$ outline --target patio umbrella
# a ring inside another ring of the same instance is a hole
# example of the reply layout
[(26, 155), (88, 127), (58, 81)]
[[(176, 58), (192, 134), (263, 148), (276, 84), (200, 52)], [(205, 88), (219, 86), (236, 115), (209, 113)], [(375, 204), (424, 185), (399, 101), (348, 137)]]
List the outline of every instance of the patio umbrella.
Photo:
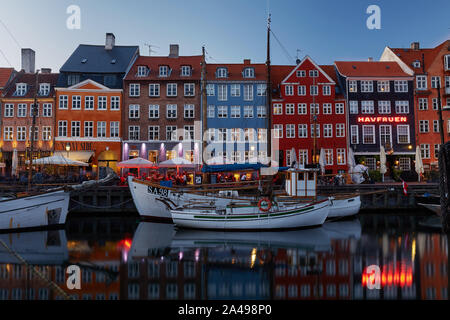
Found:
[(321, 168), (321, 170), (322, 176), (325, 172), (325, 152), (323, 148), (321, 148), (319, 159), (319, 164)]
[(137, 168), (138, 170), (138, 177), (140, 174), (140, 169), (143, 168), (149, 168), (156, 167), (155, 163), (152, 162), (143, 158), (138, 157), (136, 158), (135, 158), (120, 162), (117, 165), (117, 167), (122, 168)]
[(380, 172), (382, 176), (382, 180), (384, 183), (384, 175), (387, 171), (386, 164), (386, 155), (385, 151), (384, 146), (381, 145), (380, 148)]
[(418, 180), (420, 183), (420, 177), (424, 172), (423, 162), (422, 160), (420, 148), (419, 146), (416, 147), (415, 164), (415, 171), (417, 172), (418, 176)]
[(354, 149), (350, 148), (348, 150), (348, 165), (350, 176), (353, 182), (353, 174), (354, 168), (356, 165), (355, 159), (354, 155), (353, 150)]
[(13, 152), (12, 164), (12, 168), (11, 175), (13, 176), (17, 174), (18, 158), (17, 149), (14, 149)]
[(177, 170), (177, 175), (180, 167), (187, 168), (194, 168), (195, 166), (194, 164), (189, 161), (185, 159), (180, 157), (177, 157), (172, 159), (164, 161), (160, 163), (159, 162), (159, 167), (166, 168), (176, 168)]
[(291, 162), (292, 165), (295, 160), (295, 167), (297, 167), (297, 160), (295, 148), (292, 148), (290, 152), (290, 156)]
[[(88, 164), (84, 162), (73, 160), (65, 157), (61, 155), (53, 155), (53, 156), (42, 158), (37, 159), (33, 160), (32, 164), (35, 165), (52, 165), (71, 166), (88, 166)], [(29, 163), (29, 160), (27, 160), (26, 163)]]

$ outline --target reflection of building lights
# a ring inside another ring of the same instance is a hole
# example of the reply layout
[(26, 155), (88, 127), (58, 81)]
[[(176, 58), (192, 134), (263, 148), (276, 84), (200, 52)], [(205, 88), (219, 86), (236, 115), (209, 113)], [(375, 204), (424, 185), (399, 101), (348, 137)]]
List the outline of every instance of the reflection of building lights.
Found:
[(412, 267), (402, 265), (399, 271), (398, 268), (394, 269), (390, 266), (385, 266), (382, 272), (377, 274), (367, 270), (369, 268), (365, 268), (362, 275), (362, 286), (370, 288), (377, 283), (381, 285), (381, 287), (393, 285), (403, 287), (408, 287), (412, 286), (413, 278), (412, 271)]
[(253, 248), (251, 254), (251, 263), (250, 267), (253, 268), (256, 260), (256, 255), (257, 249), (255, 248)]
[(178, 257), (180, 261), (183, 259), (183, 253), (184, 252), (180, 251), (178, 256), (180, 257)]
[(199, 261), (200, 251), (201, 250), (197, 249), (195, 251), (195, 261), (198, 262)]
[(412, 261), (416, 260), (415, 259), (416, 251), (416, 239), (413, 239), (412, 244)]

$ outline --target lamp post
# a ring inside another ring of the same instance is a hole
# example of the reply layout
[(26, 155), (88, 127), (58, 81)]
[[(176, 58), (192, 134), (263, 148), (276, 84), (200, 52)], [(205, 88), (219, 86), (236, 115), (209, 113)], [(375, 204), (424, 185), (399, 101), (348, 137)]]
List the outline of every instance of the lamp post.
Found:
[(70, 143), (66, 143), (65, 148), (65, 149), (67, 153), (67, 158), (69, 158), (69, 154), (71, 147), (70, 148)]

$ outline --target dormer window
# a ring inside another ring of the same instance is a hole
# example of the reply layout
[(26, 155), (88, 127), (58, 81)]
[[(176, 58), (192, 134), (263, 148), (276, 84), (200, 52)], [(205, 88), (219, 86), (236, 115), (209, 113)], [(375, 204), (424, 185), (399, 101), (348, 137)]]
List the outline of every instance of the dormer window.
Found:
[(227, 69), (222, 67), (220, 68), (218, 68), (216, 72), (216, 77), (219, 78), (226, 78), (227, 76)]
[(138, 66), (137, 75), (139, 77), (144, 77), (148, 76), (149, 72), (149, 68), (146, 66)]
[(420, 68), (421, 63), (419, 62), (421, 61), (414, 61), (413, 63), (413, 67), (416, 68)]
[(255, 74), (254, 76), (254, 68), (245, 68), (243, 74), (244, 78), (254, 78)]
[(181, 66), (181, 76), (191, 76), (191, 67), (189, 66)]
[(23, 83), (20, 83), (16, 84), (16, 90), (15, 95), (18, 96), (24, 96), (26, 94), (27, 88), (27, 84)]
[(50, 84), (48, 83), (41, 83), (39, 89), (39, 95), (41, 96), (45, 96), (49, 95), (50, 89)]
[(162, 77), (167, 77), (169, 74), (169, 70), (168, 66), (160, 66), (159, 69), (159, 76)]

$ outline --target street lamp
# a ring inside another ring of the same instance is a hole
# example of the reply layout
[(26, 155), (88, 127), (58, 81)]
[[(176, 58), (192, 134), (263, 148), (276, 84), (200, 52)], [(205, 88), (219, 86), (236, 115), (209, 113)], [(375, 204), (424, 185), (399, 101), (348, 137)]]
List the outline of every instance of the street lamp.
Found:
[(69, 158), (69, 154), (71, 147), (70, 148), (70, 143), (66, 143), (65, 149), (67, 153), (67, 158)]

